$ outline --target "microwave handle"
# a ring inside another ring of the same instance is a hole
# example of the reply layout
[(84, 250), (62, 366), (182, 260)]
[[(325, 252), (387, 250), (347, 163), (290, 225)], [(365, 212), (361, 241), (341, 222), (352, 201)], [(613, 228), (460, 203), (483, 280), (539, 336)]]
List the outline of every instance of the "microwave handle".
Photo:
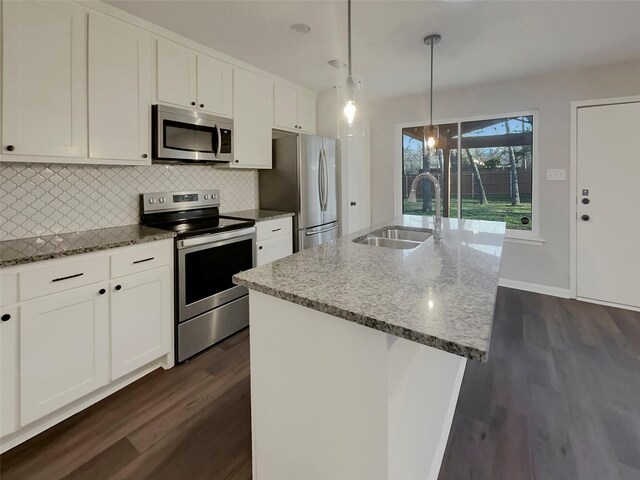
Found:
[(218, 145), (216, 157), (219, 158), (220, 158), (221, 152), (221, 146), (222, 138), (220, 126), (216, 125), (217, 134), (218, 138)]

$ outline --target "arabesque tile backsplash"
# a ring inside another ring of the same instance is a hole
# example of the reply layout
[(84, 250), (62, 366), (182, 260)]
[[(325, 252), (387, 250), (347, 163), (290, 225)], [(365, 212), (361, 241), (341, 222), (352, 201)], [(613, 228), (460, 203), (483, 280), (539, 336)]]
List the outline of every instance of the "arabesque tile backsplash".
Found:
[(139, 193), (196, 189), (219, 189), (221, 198), (221, 212), (257, 208), (257, 172), (253, 170), (233, 170), (204, 166), (180, 165), (121, 166), (34, 164), (0, 164), (0, 239), (4, 240), (133, 224), (137, 224), (139, 220)]

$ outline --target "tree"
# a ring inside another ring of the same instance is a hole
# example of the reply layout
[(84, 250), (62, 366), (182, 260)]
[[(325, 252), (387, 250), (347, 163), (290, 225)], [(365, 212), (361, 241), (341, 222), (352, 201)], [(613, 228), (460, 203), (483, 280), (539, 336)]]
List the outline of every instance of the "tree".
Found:
[[(510, 168), (511, 197), (513, 207), (514, 205), (520, 205), (519, 184), (518, 182), (517, 171), (517, 164), (513, 146), (509, 146), (508, 149)], [(509, 118), (505, 121), (506, 135), (510, 134)]]
[[(427, 213), (433, 209), (431, 194), (431, 183), (428, 179), (424, 178), (421, 180), (422, 190), (422, 213)], [(425, 141), (423, 148), (424, 148), (423, 159), (423, 167), (421, 172), (430, 172), (431, 149), (427, 146)]]
[(484, 187), (480, 173), (476, 162), (468, 148), (466, 148), (465, 151), (467, 155), (470, 164), (473, 169), (476, 179), (477, 179), (479, 200), (481, 204), (486, 204), (488, 203)]

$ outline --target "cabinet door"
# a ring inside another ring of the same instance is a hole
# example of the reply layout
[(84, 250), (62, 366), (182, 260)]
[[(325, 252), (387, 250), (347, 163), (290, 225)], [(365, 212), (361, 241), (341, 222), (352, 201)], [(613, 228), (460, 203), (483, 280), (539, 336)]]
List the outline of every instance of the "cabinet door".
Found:
[(152, 53), (151, 38), (146, 32), (123, 22), (98, 14), (91, 13), (89, 19), (89, 157), (106, 159), (121, 160), (125, 163), (150, 164), (151, 160), (150, 152), (151, 80), (151, 57)]
[(18, 307), (14, 305), (9, 307), (4, 307), (0, 309), (0, 313), (2, 320), (0, 323), (0, 385), (0, 437), (16, 431), (19, 425), (18, 420), (18, 330), (19, 326)]
[(276, 83), (274, 86), (274, 126), (292, 129), (296, 129), (298, 126), (297, 111), (297, 91), (290, 87)]
[(297, 117), (299, 126), (302, 131), (315, 134), (316, 130), (316, 100), (314, 96), (301, 92), (297, 92)]
[(283, 235), (266, 240), (257, 242), (257, 267), (292, 254), (292, 237), (289, 235)]
[(173, 316), (170, 268), (166, 266), (142, 273), (126, 276), (111, 282), (111, 376), (114, 380), (169, 352)]
[(197, 86), (196, 71), (196, 52), (175, 43), (164, 40), (158, 40), (157, 45), (157, 93), (158, 101), (189, 107), (195, 107), (197, 98), (196, 90)]
[(233, 94), (234, 102), (234, 155), (235, 159), (231, 166), (239, 168), (272, 168), (272, 145), (271, 147), (273, 116), (273, 83), (268, 79), (237, 68), (234, 72), (234, 90)]
[(29, 1), (3, 1), (3, 91), (2, 130), (3, 154), (86, 157), (87, 148), (86, 83), (86, 15), (71, 2)]
[(24, 303), (21, 307), (19, 344), (20, 356), (20, 390), (21, 422), (23, 426), (107, 384), (109, 379), (109, 361), (108, 294), (99, 292), (108, 287), (107, 283), (88, 286)]
[(231, 118), (232, 114), (232, 74), (233, 70), (231, 65), (225, 63), (204, 55), (197, 55), (197, 77), (198, 107), (200, 110)]

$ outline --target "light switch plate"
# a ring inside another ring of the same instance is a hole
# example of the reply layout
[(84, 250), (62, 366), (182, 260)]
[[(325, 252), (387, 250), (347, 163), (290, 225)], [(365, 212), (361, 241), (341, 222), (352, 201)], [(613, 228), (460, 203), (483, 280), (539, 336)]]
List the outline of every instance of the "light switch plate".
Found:
[(552, 181), (565, 181), (566, 179), (566, 170), (564, 169), (547, 169), (546, 172), (546, 176), (547, 180)]

